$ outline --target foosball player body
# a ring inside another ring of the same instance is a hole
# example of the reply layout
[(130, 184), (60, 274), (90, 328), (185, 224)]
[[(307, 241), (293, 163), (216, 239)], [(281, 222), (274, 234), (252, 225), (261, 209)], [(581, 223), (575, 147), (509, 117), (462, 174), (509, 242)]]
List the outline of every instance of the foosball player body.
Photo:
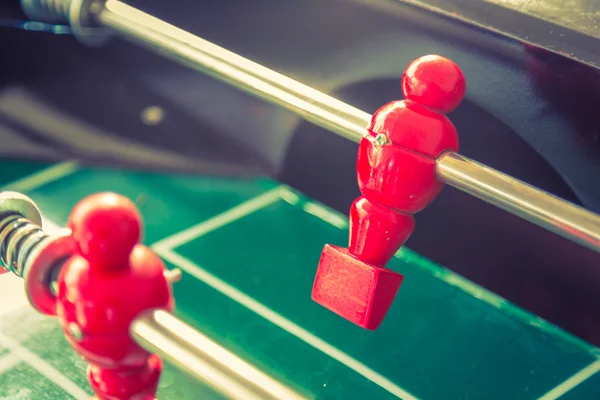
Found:
[(65, 262), (58, 277), (56, 312), (66, 337), (74, 349), (89, 363), (88, 376), (91, 386), (99, 400), (154, 400), (162, 368), (161, 359), (145, 350), (132, 340), (129, 333), (132, 321), (145, 310), (159, 308), (171, 311), (174, 305), (170, 284), (165, 276), (165, 267), (162, 261), (148, 248), (138, 243), (141, 231), (140, 217), (134, 205), (128, 199), (109, 193), (103, 193), (86, 198), (75, 207), (69, 219), (69, 226), (75, 246), (76, 253)]
[(414, 231), (415, 224), (413, 216), (433, 201), (444, 186), (435, 177), (436, 158), (445, 151), (458, 152), (458, 139), (456, 129), (445, 114), (457, 107), (464, 97), (466, 86), (464, 77), (458, 66), (448, 59), (437, 56), (425, 56), (412, 62), (402, 76), (402, 90), (406, 100), (390, 102), (373, 114), (368, 135), (362, 139), (359, 145), (357, 161), (357, 179), (362, 196), (355, 200), (350, 209), (350, 235), (348, 249), (326, 244), (321, 256), (313, 287), (312, 299), (341, 316), (366, 329), (377, 329), (389, 309), (403, 280), (403, 275), (384, 267)]

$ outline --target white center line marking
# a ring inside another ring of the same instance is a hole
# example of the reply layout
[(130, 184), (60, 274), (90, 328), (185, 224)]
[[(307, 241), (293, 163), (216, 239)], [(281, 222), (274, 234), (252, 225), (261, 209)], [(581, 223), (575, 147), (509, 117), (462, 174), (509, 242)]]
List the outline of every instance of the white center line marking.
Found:
[(38, 371), (51, 381), (60, 387), (77, 400), (89, 400), (90, 395), (71, 381), (57, 370), (41, 358), (32, 352), (11, 339), (1, 334), (0, 335), (0, 342), (11, 351), (12, 354)]
[(343, 218), (335, 213), (332, 212), (327, 208), (320, 204), (315, 203), (311, 202), (306, 202), (302, 208), (307, 213), (312, 215), (333, 226), (339, 229), (344, 229), (348, 228), (348, 223), (347, 219)]
[(25, 177), (4, 185), (0, 187), (0, 190), (8, 190), (22, 192), (26, 192), (30, 191), (74, 173), (79, 169), (78, 163), (74, 161), (68, 161), (56, 164)]
[(600, 371), (600, 360), (596, 360), (578, 372), (573, 375), (562, 383), (544, 395), (537, 400), (555, 400), (559, 398), (586, 380), (595, 374)]
[(378, 385), (390, 393), (404, 400), (414, 400), (418, 399), (385, 377), (323, 340), (247, 295), (187, 259), (164, 247), (153, 249), (166, 260), (230, 298), (301, 340), (310, 345)]
[(227, 225), (252, 213), (273, 204), (281, 199), (282, 186), (277, 187), (244, 202), (224, 212), (157, 242), (152, 245), (152, 249), (171, 250), (181, 245), (189, 242), (205, 234)]

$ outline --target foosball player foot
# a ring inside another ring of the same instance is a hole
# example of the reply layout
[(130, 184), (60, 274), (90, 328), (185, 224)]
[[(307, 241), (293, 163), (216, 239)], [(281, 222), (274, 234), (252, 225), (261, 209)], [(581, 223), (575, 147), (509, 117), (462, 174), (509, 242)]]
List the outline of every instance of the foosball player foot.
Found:
[(333, 312), (363, 328), (371, 330), (377, 329), (387, 313), (394, 299), (403, 280), (403, 276), (391, 270), (368, 264), (352, 256), (347, 249), (326, 244), (322, 253), (312, 291), (312, 299), (316, 302)]

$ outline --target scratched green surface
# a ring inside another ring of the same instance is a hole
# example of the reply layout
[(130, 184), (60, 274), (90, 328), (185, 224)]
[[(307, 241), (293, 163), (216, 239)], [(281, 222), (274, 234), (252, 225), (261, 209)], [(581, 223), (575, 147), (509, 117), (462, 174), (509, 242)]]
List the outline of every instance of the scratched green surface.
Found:
[[(154, 246), (170, 266), (184, 269), (183, 279), (175, 287), (178, 314), (217, 342), (309, 397), (321, 399), (382, 399), (407, 398), (432, 399), (538, 399), (572, 377), (563, 387), (570, 387), (581, 376), (587, 377), (562, 397), (567, 400), (600, 398), (600, 373), (586, 373), (584, 369), (598, 360), (598, 349), (566, 333), (552, 325), (407, 250), (401, 251), (389, 266), (405, 275), (404, 284), (385, 322), (377, 332), (363, 331), (310, 301), (310, 289), (323, 243), (345, 245), (347, 238), (346, 218), (289, 189), (265, 179), (241, 180), (84, 168), (26, 192), (36, 201), (48, 219), (63, 225), (72, 206), (85, 195), (104, 190), (119, 192), (136, 201), (145, 218), (145, 242)], [(85, 365), (69, 350), (53, 319), (43, 317), (24, 307), (0, 315), (0, 399), (65, 399), (72, 398), (43, 372), (48, 365), (74, 385), (88, 392), (85, 377)], [(220, 399), (216, 394), (167, 365), (160, 387), (159, 399)], [(0, 159), (0, 187), (48, 166)], [(191, 233), (181, 240), (159, 242), (191, 227)], [(33, 359), (23, 356), (22, 349), (38, 357)], [(586, 369), (595, 372), (600, 363)]]

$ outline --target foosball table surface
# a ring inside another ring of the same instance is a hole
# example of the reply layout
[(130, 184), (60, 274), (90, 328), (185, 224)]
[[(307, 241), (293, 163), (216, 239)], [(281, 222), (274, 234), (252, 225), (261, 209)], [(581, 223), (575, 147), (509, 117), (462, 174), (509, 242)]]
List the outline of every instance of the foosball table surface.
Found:
[[(7, 159), (0, 160), (2, 190), (18, 190), (30, 196), (40, 207), (49, 227), (63, 227), (73, 206), (85, 196), (100, 191), (115, 191), (135, 201), (145, 220), (144, 242), (162, 257), (169, 268), (182, 269), (182, 280), (174, 285), (177, 315), (227, 349), (310, 398), (325, 399), (556, 399), (595, 399), (600, 391), (600, 350), (404, 247), (389, 266), (406, 277), (385, 322), (376, 332), (362, 330), (313, 302), (309, 296), (323, 243), (345, 245), (349, 229), (346, 217), (286, 186), (262, 177), (239, 179), (87, 167), (71, 162), (55, 164)], [(19, 279), (4, 274), (0, 279), (3, 302), (0, 306), (0, 400), (91, 398), (83, 363), (67, 344), (55, 319), (39, 315), (28, 305)], [(186, 376), (167, 364), (158, 391), (159, 400), (220, 399), (209, 387)]]

